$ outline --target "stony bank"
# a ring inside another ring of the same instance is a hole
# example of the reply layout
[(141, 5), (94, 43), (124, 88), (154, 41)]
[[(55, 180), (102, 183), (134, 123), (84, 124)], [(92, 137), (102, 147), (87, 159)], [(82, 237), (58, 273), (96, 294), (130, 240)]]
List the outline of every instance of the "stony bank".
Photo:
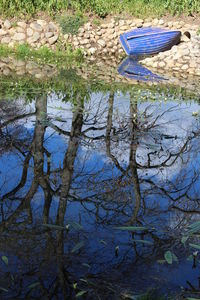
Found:
[(169, 21), (154, 19), (135, 19), (133, 18), (124, 20), (116, 18), (113, 18), (108, 21), (104, 21), (97, 26), (90, 22), (85, 23), (78, 31), (77, 35), (67, 34), (64, 35), (59, 25), (55, 22), (38, 19), (27, 22), (21, 21), (13, 23), (9, 20), (0, 20), (0, 42), (13, 48), (17, 44), (27, 43), (31, 47), (38, 49), (45, 46), (55, 51), (58, 47), (64, 50), (69, 44), (74, 49), (82, 49), (85, 56), (91, 61), (96, 61), (99, 57), (105, 60), (109, 60), (118, 63), (126, 55), (119, 42), (119, 38), (120, 34), (135, 28), (148, 27), (153, 26), (171, 29), (176, 29), (182, 32), (181, 44), (172, 47), (172, 49), (154, 56), (142, 59), (141, 63), (152, 69), (156, 69), (162, 73), (168, 71), (175, 73), (187, 74), (200, 76), (200, 37), (198, 34), (199, 26), (195, 25), (187, 24), (183, 21)]

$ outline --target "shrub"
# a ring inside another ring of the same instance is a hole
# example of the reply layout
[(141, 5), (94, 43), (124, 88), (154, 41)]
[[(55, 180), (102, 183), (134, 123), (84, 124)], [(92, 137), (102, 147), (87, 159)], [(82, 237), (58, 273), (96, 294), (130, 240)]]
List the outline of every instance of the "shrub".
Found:
[(56, 18), (56, 20), (60, 25), (64, 34), (69, 33), (73, 35), (77, 34), (79, 28), (83, 25), (86, 20), (85, 18), (84, 18), (80, 15), (68, 15), (64, 16), (64, 15)]

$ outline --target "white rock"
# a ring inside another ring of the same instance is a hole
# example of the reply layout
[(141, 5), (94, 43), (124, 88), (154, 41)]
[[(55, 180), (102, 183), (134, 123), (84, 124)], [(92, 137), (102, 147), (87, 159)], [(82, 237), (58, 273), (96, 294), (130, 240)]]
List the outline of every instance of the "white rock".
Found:
[(99, 39), (97, 42), (101, 47), (105, 47), (106, 45), (105, 41), (103, 39)]
[(33, 29), (29, 28), (27, 28), (27, 36), (29, 37), (33, 35)]
[(7, 34), (7, 31), (2, 29), (0, 29), (0, 36), (3, 36)]
[(48, 39), (49, 44), (51, 45), (55, 44), (58, 39), (58, 34), (57, 34), (52, 37)]
[(25, 22), (21, 21), (20, 21), (16, 23), (18, 24), (17, 25), (22, 28), (25, 29), (26, 29), (27, 25)]
[(92, 55), (96, 53), (97, 49), (95, 47), (91, 47), (88, 51), (88, 53)]
[(11, 38), (9, 37), (3, 37), (1, 41), (1, 43), (9, 44), (11, 40)]
[(11, 27), (11, 22), (9, 20), (5, 20), (4, 25), (4, 26), (6, 29), (10, 29)]
[(13, 37), (14, 40), (17, 41), (21, 41), (25, 40), (26, 36), (24, 33), (15, 33), (15, 35)]
[(32, 23), (31, 22), (30, 27), (35, 31), (41, 32), (43, 30), (41, 26), (40, 24), (39, 26), (39, 24), (35, 22), (36, 23)]

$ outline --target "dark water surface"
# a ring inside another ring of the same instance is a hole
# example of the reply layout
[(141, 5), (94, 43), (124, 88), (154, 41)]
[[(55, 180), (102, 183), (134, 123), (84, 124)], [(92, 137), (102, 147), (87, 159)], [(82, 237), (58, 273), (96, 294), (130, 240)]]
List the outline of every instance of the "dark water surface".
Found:
[[(177, 295), (175, 299), (197, 295), (199, 272), (198, 259), (188, 258), (196, 249), (189, 244), (199, 244), (198, 233), (189, 237), (184, 246), (182, 238), (187, 231), (189, 225), (199, 220), (200, 205), (200, 120), (198, 116), (200, 105), (197, 99), (183, 99), (169, 91), (167, 95), (161, 89), (151, 92), (144, 87), (139, 98), (136, 86), (126, 91), (108, 89), (104, 91), (85, 91), (82, 86), (74, 91), (70, 84), (66, 90), (37, 94), (29, 92), (28, 98), (22, 95), (6, 99), (2, 96), (0, 100), (0, 227), (0, 252), (2, 258), (0, 264), (0, 299), (73, 299), (77, 298), (90, 299), (131, 299), (150, 290), (155, 289), (165, 297)], [(167, 250), (173, 252), (173, 264), (165, 262)]]

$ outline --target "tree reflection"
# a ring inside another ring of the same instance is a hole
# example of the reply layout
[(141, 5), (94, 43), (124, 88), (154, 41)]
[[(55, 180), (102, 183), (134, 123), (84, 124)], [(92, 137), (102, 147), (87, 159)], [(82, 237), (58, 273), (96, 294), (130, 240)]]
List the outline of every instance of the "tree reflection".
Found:
[[(2, 292), (5, 299), (57, 299), (72, 299), (80, 292), (87, 293), (87, 299), (109, 299), (116, 296), (118, 292), (117, 284), (123, 272), (127, 272), (128, 279), (132, 267), (143, 266), (138, 272), (143, 272), (147, 263), (155, 264), (158, 259), (162, 258), (165, 250), (171, 247), (180, 248), (180, 241), (174, 233), (180, 234), (198, 212), (199, 198), (196, 190), (199, 184), (199, 167), (190, 167), (198, 150), (199, 124), (194, 123), (191, 128), (182, 130), (179, 137), (175, 126), (169, 133), (165, 130), (181, 106), (173, 105), (160, 108), (158, 104), (141, 104), (134, 93), (130, 94), (128, 106), (123, 111), (117, 103), (117, 95), (112, 91), (102, 97), (80, 91), (66, 91), (63, 100), (63, 110), (71, 113), (62, 113), (62, 118), (56, 118), (56, 108), (49, 114), (48, 109), (48, 98), (46, 94), (38, 96), (30, 110), (25, 109), (23, 102), (1, 104), (3, 111), (3, 115), (0, 127), (0, 133), (2, 141), (0, 152), (1, 157), (19, 157), (18, 176), (14, 185), (9, 185), (10, 170), (6, 167), (3, 171), (0, 194), (1, 214), (0, 230), (2, 237), (1, 250), (9, 256), (9, 272), (3, 267), (1, 271), (5, 278), (1, 283), (9, 292)], [(122, 235), (114, 228), (121, 225), (131, 226), (140, 225), (150, 228), (130, 235), (124, 231)], [(55, 142), (59, 143), (63, 154), (61, 163), (54, 155)], [(20, 272), (15, 272), (17, 258), (20, 263)], [(116, 260), (114, 248), (119, 245), (119, 255)], [(113, 270), (117, 272), (105, 283), (106, 279)], [(106, 285), (107, 289), (103, 291), (98, 282)], [(64, 103), (70, 97), (71, 103)], [(125, 283), (125, 278), (120, 281)]]

